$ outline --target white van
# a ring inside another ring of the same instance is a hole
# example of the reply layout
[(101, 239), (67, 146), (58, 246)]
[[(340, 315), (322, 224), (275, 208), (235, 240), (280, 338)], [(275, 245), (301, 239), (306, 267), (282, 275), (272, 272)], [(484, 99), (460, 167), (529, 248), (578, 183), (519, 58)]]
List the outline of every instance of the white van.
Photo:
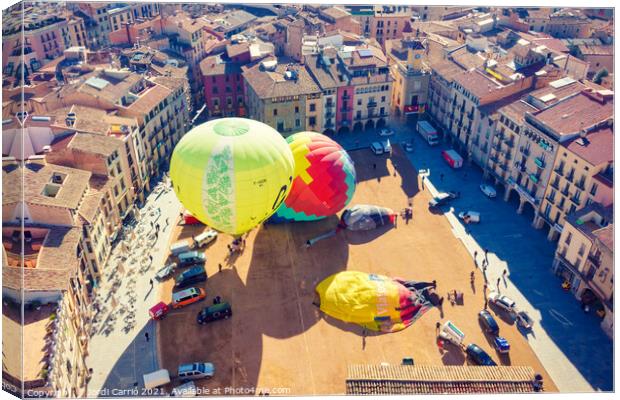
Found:
[(201, 247), (210, 243), (216, 239), (217, 237), (217, 232), (214, 230), (210, 229), (198, 235), (194, 238), (195, 242), (195, 247)]
[(167, 384), (171, 382), (170, 378), (169, 371), (165, 369), (162, 369), (143, 375), (144, 385), (145, 389), (153, 389)]
[(173, 256), (177, 256), (182, 253), (190, 251), (192, 247), (189, 241), (187, 240), (183, 240), (175, 243), (171, 245), (170, 250)]
[(380, 155), (384, 153), (384, 149), (382, 144), (378, 142), (373, 142), (370, 147), (371, 147), (372, 152), (376, 155)]

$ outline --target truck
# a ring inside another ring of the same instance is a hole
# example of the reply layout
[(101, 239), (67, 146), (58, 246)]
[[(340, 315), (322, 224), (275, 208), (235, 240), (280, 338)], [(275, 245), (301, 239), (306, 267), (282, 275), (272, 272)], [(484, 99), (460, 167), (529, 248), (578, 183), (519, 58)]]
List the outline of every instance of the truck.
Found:
[(455, 150), (451, 149), (450, 150), (446, 150), (442, 151), (442, 156), (447, 163), (453, 168), (456, 169), (462, 167), (463, 163), (463, 159)]
[(419, 133), (427, 142), (431, 146), (439, 144), (439, 139), (437, 130), (427, 121), (417, 121), (417, 129)]
[(150, 390), (167, 384), (171, 382), (169, 371), (165, 369), (162, 369), (149, 373), (143, 375), (144, 385), (145, 389)]

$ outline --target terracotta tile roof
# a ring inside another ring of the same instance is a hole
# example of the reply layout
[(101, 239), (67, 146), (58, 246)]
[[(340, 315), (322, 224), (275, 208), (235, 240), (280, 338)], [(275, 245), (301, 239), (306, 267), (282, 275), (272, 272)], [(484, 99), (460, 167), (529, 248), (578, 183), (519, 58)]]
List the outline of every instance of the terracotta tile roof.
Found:
[(149, 112), (167, 97), (171, 94), (171, 90), (166, 87), (162, 85), (156, 85), (141, 93), (140, 97), (133, 103), (128, 106), (128, 109), (136, 111), (140, 113), (147, 113)]
[(565, 221), (579, 231), (592, 240), (595, 238), (594, 233), (597, 230), (601, 228), (601, 226), (591, 221), (588, 215), (593, 213), (601, 217), (607, 221), (613, 221), (613, 205), (605, 207), (598, 203), (595, 202), (583, 208), (572, 213), (567, 214)]
[(431, 64), (433, 72), (437, 74), (450, 82), (453, 80), (455, 76), (463, 71), (463, 69), (452, 61), (448, 60), (442, 60), (442, 61)]
[(536, 38), (531, 41), (537, 45), (544, 45), (549, 49), (556, 52), (561, 53), (569, 53), (569, 48), (559, 39), (550, 37), (548, 38)]
[(504, 114), (513, 121), (518, 124), (523, 124), (525, 117), (525, 113), (530, 112), (534, 112), (538, 111), (538, 109), (525, 101), (520, 99), (500, 108), (498, 111)]
[(320, 11), (321, 13), (330, 17), (336, 20), (345, 17), (352, 15), (347, 11), (339, 7), (333, 6), (335, 7), (331, 7), (324, 9)]
[(591, 45), (583, 44), (578, 46), (579, 52), (583, 55), (607, 55), (614, 56), (614, 45)]
[[(75, 85), (68, 85), (61, 89), (62, 92), (76, 90), (81, 93), (87, 94), (93, 97), (102, 99), (111, 103), (116, 104), (120, 101), (120, 99), (128, 93), (130, 88), (131, 88), (143, 78), (139, 75), (134, 73), (130, 73), (123, 79), (116, 79), (100, 71), (95, 71), (81, 77), (84, 81)], [(103, 88), (99, 89), (89, 84), (94, 78), (108, 82)]]
[[(27, 203), (75, 209), (77, 208), (79, 203), (88, 187), (88, 183), (91, 173), (87, 171), (50, 164), (42, 166), (37, 164), (26, 164), (25, 168), (16, 168), (7, 173), (3, 173), (3, 204), (8, 204), (18, 202), (24, 199)], [(60, 188), (54, 198), (43, 194), (47, 184), (51, 184), (53, 173), (58, 173), (66, 175), (64, 182), (59, 185), (51, 185)], [(23, 194), (19, 185), (11, 185), (7, 182), (15, 182), (20, 179), (23, 172), (24, 178), (24, 189)]]
[(156, 83), (172, 91), (175, 91), (184, 86), (187, 82), (186, 77), (180, 76), (182, 77), (168, 76), (158, 76), (151, 79)]
[(609, 225), (603, 228), (597, 230), (592, 233), (598, 239), (613, 253), (615, 248), (613, 247), (614, 241), (614, 237), (613, 224), (609, 224)]
[(101, 204), (101, 200), (104, 196), (104, 192), (93, 190), (89, 190), (86, 194), (80, 206), (78, 211), (81, 216), (89, 223), (93, 223), (97, 212)]
[(613, 129), (606, 127), (588, 133), (585, 138), (576, 138), (561, 144), (582, 159), (595, 166), (612, 161), (614, 159), (613, 136)]
[(346, 383), (346, 395), (388, 395), (411, 394), (478, 393), (529, 393), (534, 392), (533, 382), (535, 373), (531, 367), (521, 366), (442, 366), (420, 365), (409, 366), (395, 365), (384, 366), (380, 365), (349, 365)]
[(297, 72), (297, 80), (291, 80), (285, 79), (285, 74), (287, 67), (286, 63), (279, 62), (275, 71), (263, 71), (260, 62), (252, 66), (246, 66), (242, 67), (244, 78), (246, 82), (256, 93), (261, 98), (269, 98), (311, 94), (319, 92), (320, 89), (303, 66), (295, 65), (292, 69)]
[(74, 135), (73, 139), (69, 143), (68, 148), (90, 153), (98, 154), (107, 157), (117, 150), (123, 145), (123, 141), (114, 137), (97, 134), (85, 133), (81, 132)]
[(582, 129), (589, 128), (612, 117), (614, 112), (613, 103), (613, 99), (602, 102), (583, 92), (571, 97), (570, 97), (536, 113), (533, 113), (534, 118), (561, 135), (565, 135), (577, 133)]
[[(77, 247), (81, 237), (81, 230), (76, 227), (54, 227), (49, 230), (38, 253), (36, 267), (30, 268), (3, 266), (3, 285), (18, 290), (22, 288), (27, 291), (44, 291), (67, 290), (70, 277), (74, 274), (77, 267)], [(22, 284), (22, 274), (23, 276), (23, 287)]]
[(228, 57), (232, 58), (239, 55), (244, 53), (249, 52), (249, 43), (239, 43), (237, 44), (230, 44), (226, 45), (226, 52), (228, 56)]
[(573, 82), (556, 88), (550, 85), (544, 87), (540, 89), (534, 91), (529, 94), (530, 97), (538, 100), (542, 102), (547, 106), (556, 103), (561, 100), (568, 97), (580, 92), (587, 86), (577, 80)]
[[(333, 49), (325, 49), (322, 55), (310, 55), (306, 56), (306, 67), (312, 76), (322, 89), (334, 88), (347, 85), (346, 80), (340, 78), (343, 74), (338, 71), (337, 61), (337, 52)], [(332, 58), (335, 62), (330, 62)], [(326, 65), (325, 61), (326, 61), (330, 64)]]
[(503, 86), (485, 74), (478, 70), (472, 70), (463, 72), (455, 76), (454, 80), (474, 95), (478, 97), (482, 97), (495, 90), (501, 89)]

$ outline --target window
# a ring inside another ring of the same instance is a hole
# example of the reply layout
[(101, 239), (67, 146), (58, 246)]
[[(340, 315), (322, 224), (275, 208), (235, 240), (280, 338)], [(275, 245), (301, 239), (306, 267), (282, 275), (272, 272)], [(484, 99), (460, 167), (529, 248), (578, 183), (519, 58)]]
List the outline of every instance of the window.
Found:
[(316, 117), (310, 117), (309, 120), (309, 125), (311, 126), (315, 126), (316, 124)]
[(121, 179), (120, 183), (121, 189), (121, 191), (125, 189), (126, 186), (125, 185), (124, 180)]
[(212, 89), (212, 94), (218, 94), (218, 88), (215, 86), (213, 86)]
[(284, 131), (284, 123), (283, 121), (279, 121), (277, 124), (277, 130), (281, 132)]
[(578, 253), (579, 256), (583, 256), (585, 252), (585, 245), (582, 243), (580, 246)]
[(382, 96), (381, 98), (381, 102), (385, 102), (386, 100), (386, 96)]
[(309, 105), (309, 109), (311, 113), (312, 112), (316, 111), (316, 104), (312, 103)]
[(295, 106), (295, 113), (299, 113), (299, 106)]
[(591, 188), (590, 193), (593, 196), (595, 196), (597, 191), (598, 186), (597, 183), (593, 183)]
[(297, 128), (301, 126), (301, 121), (300, 119), (296, 119), (295, 121), (295, 125)]
[(363, 105), (362, 104), (362, 100), (360, 99), (358, 99), (357, 104), (359, 106)]
[(572, 233), (569, 232), (565, 240), (565, 243), (569, 246), (572, 239)]
[(279, 110), (275, 109), (273, 111), (273, 116), (277, 116), (278, 115), (278, 111)]

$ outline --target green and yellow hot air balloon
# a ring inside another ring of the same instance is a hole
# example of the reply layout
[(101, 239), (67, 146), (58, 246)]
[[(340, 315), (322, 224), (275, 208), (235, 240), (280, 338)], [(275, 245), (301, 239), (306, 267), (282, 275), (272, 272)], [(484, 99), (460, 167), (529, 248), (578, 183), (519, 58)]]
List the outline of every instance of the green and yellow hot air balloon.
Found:
[(171, 158), (170, 175), (175, 192), (183, 206), (202, 222), (220, 231), (234, 235), (240, 235), (250, 230), (270, 217), (278, 208), (290, 191), (294, 169), (294, 158), (286, 141), (276, 130), (261, 122), (242, 118), (224, 118), (210, 121), (194, 128), (181, 139), (175, 148)]

